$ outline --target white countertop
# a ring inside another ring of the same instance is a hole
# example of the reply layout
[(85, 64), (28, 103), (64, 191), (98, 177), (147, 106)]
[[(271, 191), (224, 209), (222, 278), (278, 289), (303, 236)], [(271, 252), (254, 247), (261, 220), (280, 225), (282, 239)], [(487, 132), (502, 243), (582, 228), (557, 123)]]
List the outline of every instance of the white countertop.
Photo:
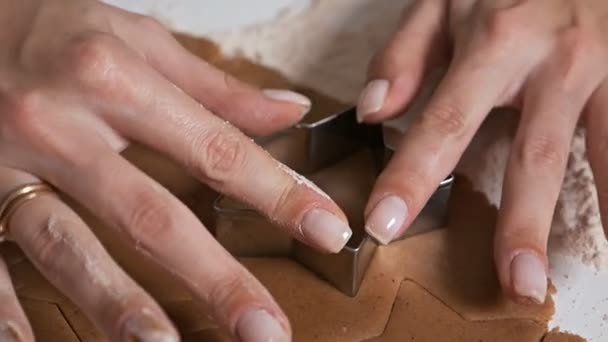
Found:
[[(265, 0), (261, 1), (241, 0), (105, 0), (105, 2), (120, 6), (137, 12), (154, 16), (169, 25), (172, 29), (197, 35), (214, 35), (265, 22), (289, 11), (298, 11), (306, 9), (310, 5), (310, 0)], [(599, 273), (593, 268), (582, 264), (578, 260), (563, 255), (551, 255), (551, 278), (557, 289), (556, 300), (556, 313), (551, 326), (583, 336), (590, 342), (603, 342), (608, 340), (608, 272)], [(385, 8), (393, 3), (398, 3), (398, 7), (403, 6), (403, 2), (396, 1), (360, 0), (333, 0), (352, 6), (365, 2), (378, 4)], [(330, 13), (335, 19), (326, 22), (340, 22), (340, 13)], [(280, 69), (281, 65), (268, 65)], [(348, 18), (342, 18), (346, 23)], [(362, 76), (366, 70), (361, 70)], [(331, 29), (336, 29), (334, 24)]]

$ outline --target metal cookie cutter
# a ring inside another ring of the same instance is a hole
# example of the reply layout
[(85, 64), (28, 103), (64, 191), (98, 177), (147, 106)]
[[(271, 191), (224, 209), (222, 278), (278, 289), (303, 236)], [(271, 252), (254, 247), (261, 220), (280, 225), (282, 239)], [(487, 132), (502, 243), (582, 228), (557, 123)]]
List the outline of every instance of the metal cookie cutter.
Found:
[[(217, 216), (217, 226), (216, 237), (230, 251), (240, 256), (289, 256), (334, 286), (346, 295), (355, 296), (359, 289), (367, 269), (379, 244), (364, 232), (364, 227), (353, 227), (353, 236), (344, 249), (336, 254), (321, 253), (298, 241), (270, 230), (269, 225), (254, 210), (221, 195), (214, 204), (214, 209)], [(317, 171), (340, 161), (362, 149), (369, 149), (372, 153), (375, 169), (380, 172), (392, 154), (390, 148), (385, 147), (381, 126), (359, 125), (356, 119), (356, 110), (354, 108), (313, 123), (302, 123), (289, 130), (260, 142), (273, 156), (298, 172), (305, 174)], [(453, 179), (450, 175), (441, 184), (403, 238), (409, 237), (440, 228), (445, 224), (447, 204)], [(269, 243), (269, 236), (273, 237), (273, 242)], [(250, 249), (253, 244), (258, 249)], [(234, 240), (235, 235), (242, 237)]]

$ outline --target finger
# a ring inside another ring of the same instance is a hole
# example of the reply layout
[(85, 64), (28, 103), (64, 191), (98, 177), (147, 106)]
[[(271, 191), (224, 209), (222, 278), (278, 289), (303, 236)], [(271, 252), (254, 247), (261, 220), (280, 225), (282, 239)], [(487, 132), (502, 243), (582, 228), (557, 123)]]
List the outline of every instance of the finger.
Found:
[(370, 66), (368, 78), (369, 82), (360, 96), (358, 107), (358, 119), (362, 122), (378, 122), (392, 117), (402, 112), (408, 105), (420, 87), (424, 76), (429, 69), (439, 64), (447, 58), (447, 48), (445, 29), (446, 1), (416, 1), (405, 13), (398, 29), (391, 37), (388, 44), (375, 56)]
[(594, 93), (587, 106), (586, 115), (586, 119), (587, 139), (586, 143), (587, 149), (587, 154), (594, 176), (603, 227), (608, 238), (608, 177), (605, 177), (608, 173), (608, 84), (605, 80), (601, 85)]
[[(178, 334), (162, 310), (147, 293), (132, 280), (125, 273), (112, 259), (82, 220), (57, 197), (50, 195), (42, 195), (20, 205), (8, 222), (10, 237), (18, 243), (30, 260), (46, 278), (80, 307), (83, 311), (111, 340), (129, 341), (133, 340), (152, 341), (179, 341)], [(0, 193), (6, 194), (21, 183), (20, 179), (31, 178), (15, 170), (0, 169)]]
[(0, 306), (0, 341), (14, 342), (21, 341), (34, 341), (34, 336), (31, 327), (19, 302), (11, 282), (9, 273), (5, 263), (0, 256), (0, 303), (2, 303)]
[(581, 112), (597, 83), (594, 76), (590, 77), (594, 69), (589, 69), (590, 60), (583, 61), (564, 50), (561, 51), (529, 81), (524, 99), (524, 107), (521, 120), (512, 148), (507, 166), (500, 211), (498, 218), (495, 239), (495, 260), (500, 281), (504, 291), (518, 301), (544, 303), (547, 291), (547, 268), (546, 247), (556, 204), (562, 184), (575, 127)]
[(157, 21), (149, 17), (133, 16), (129, 15), (129, 20), (120, 21), (118, 34), (132, 47), (139, 51), (150, 65), (168, 79), (211, 111), (231, 122), (245, 132), (252, 135), (266, 135), (291, 126), (300, 120), (311, 109), (311, 102), (307, 97), (289, 90), (269, 89), (261, 90), (243, 82), (209, 64), (187, 50)]
[[(351, 234), (345, 215), (331, 199), (311, 183), (276, 161), (270, 155), (231, 125), (219, 119), (185, 94), (179, 91), (162, 77), (114, 41), (98, 37), (93, 42), (79, 43), (100, 45), (77, 45), (73, 54), (87, 56), (88, 62), (70, 71), (79, 90), (87, 92), (96, 105), (95, 110), (102, 111), (108, 123), (122, 135), (165, 153), (189, 169), (191, 173), (218, 191), (237, 198), (254, 207), (296, 238), (326, 252), (337, 252), (343, 248)], [(81, 146), (65, 146), (66, 149), (74, 149), (68, 157), (62, 153), (58, 158), (78, 160), (83, 158)], [(73, 126), (70, 141), (87, 141), (91, 139), (89, 135), (79, 133), (81, 126)], [(55, 139), (49, 144), (56, 144), (62, 137), (49, 137)], [(57, 129), (65, 132), (67, 123)]]
[(366, 231), (380, 242), (386, 244), (401, 235), (418, 214), (442, 180), (450, 174), (481, 123), (495, 104), (500, 102), (506, 88), (520, 76), (521, 70), (516, 70), (517, 61), (507, 59), (485, 48), (479, 48), (467, 54), (463, 54), (453, 61), (452, 65), (434, 93), (425, 109), (403, 136), (392, 159), (379, 177), (366, 207)]
[[(62, 151), (59, 155), (69, 156), (61, 167), (54, 167), (56, 160), (38, 164), (40, 174), (84, 205), (112, 226), (117, 228), (143, 253), (177, 276), (193, 293), (198, 300), (207, 304), (219, 323), (235, 336), (244, 341), (273, 340), (282, 341), (290, 339), (291, 331), (287, 319), (266, 289), (223, 249), (190, 211), (164, 188), (102, 144), (96, 145), (83, 137), (78, 137), (82, 143), (72, 151)], [(75, 173), (79, 177), (70, 177)]]

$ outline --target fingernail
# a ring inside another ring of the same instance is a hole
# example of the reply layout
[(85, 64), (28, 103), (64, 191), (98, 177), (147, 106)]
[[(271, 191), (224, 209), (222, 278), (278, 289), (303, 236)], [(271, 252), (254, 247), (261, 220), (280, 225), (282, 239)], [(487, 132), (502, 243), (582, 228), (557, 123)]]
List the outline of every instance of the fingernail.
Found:
[(150, 312), (144, 310), (141, 314), (134, 317), (126, 323), (127, 338), (126, 341), (131, 342), (175, 342), (179, 341), (179, 338), (171, 327), (152, 316)]
[(271, 99), (279, 101), (283, 101), (293, 103), (298, 105), (304, 107), (303, 114), (304, 115), (309, 111), (312, 105), (311, 100), (307, 97), (301, 94), (291, 91), (287, 90), (271, 89), (266, 89), (262, 91), (264, 95)]
[(18, 342), (22, 341), (14, 327), (9, 324), (4, 324), (0, 325), (0, 341), (5, 342)]
[(236, 328), (238, 337), (241, 342), (278, 342), (289, 341), (289, 337), (277, 320), (266, 311), (258, 309), (253, 309), (244, 313), (239, 320)]
[(547, 277), (545, 269), (545, 266), (538, 257), (530, 253), (521, 253), (514, 258), (511, 265), (511, 271), (512, 283), (515, 293), (519, 296), (531, 299), (535, 302), (541, 304), (545, 302), (547, 290)]
[(395, 237), (398, 231), (407, 218), (408, 210), (406, 203), (400, 198), (394, 195), (386, 197), (380, 201), (372, 211), (367, 220), (365, 228), (368, 234), (374, 238), (379, 242), (385, 245), (389, 244)]
[(304, 236), (313, 243), (326, 250), (333, 253), (338, 253), (346, 244), (352, 235), (352, 231), (347, 223), (328, 211), (318, 208), (314, 208), (305, 214), (302, 224), (302, 231)]
[(374, 80), (369, 82), (361, 94), (358, 105), (357, 112), (357, 118), (359, 122), (363, 122), (366, 116), (380, 111), (384, 105), (386, 97), (387, 96), (390, 84), (388, 80)]

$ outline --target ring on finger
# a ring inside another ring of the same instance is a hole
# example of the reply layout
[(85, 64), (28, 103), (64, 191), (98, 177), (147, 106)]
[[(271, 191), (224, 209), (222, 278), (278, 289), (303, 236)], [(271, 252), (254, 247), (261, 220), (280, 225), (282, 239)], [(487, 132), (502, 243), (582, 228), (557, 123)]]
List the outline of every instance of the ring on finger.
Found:
[(30, 183), (17, 187), (5, 196), (0, 205), (0, 242), (5, 241), (8, 234), (8, 222), (13, 213), (21, 206), (28, 201), (38, 197), (43, 194), (54, 194), (54, 191), (51, 186), (46, 183), (40, 182), (35, 183)]

